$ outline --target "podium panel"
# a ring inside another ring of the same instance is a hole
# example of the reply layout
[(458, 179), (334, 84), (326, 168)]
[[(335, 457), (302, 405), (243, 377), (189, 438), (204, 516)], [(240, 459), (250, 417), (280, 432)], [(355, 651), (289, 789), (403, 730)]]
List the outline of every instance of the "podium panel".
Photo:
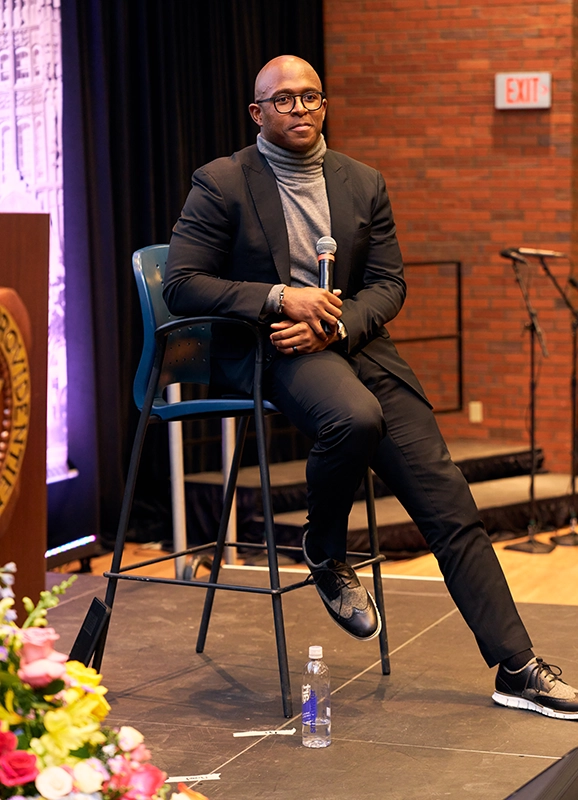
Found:
[(25, 594), (36, 602), (39, 592), (45, 588), (46, 514), (46, 419), (48, 318), (49, 248), (50, 219), (48, 214), (34, 214), (0, 213), (0, 564), (15, 560), (18, 569), (15, 589), (18, 614), (22, 612), (20, 598)]

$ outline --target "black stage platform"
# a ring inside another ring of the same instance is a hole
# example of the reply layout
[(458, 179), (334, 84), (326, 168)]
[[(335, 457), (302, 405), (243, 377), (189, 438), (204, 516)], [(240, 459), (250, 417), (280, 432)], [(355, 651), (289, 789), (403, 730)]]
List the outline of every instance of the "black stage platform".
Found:
[[(131, 724), (143, 732), (156, 764), (174, 777), (220, 772), (220, 779), (195, 786), (212, 800), (385, 800), (432, 800), (502, 800), (578, 744), (578, 722), (557, 721), (537, 714), (498, 707), (492, 702), (493, 674), (482, 661), (473, 639), (439, 579), (383, 579), (392, 659), (392, 675), (381, 676), (377, 642), (360, 643), (348, 637), (328, 618), (312, 586), (285, 595), (284, 607), (295, 714), (299, 711), (300, 675), (310, 644), (322, 644), (332, 675), (333, 743), (328, 749), (313, 751), (300, 746), (300, 717), (287, 721), (282, 715), (270, 603), (267, 597), (218, 592), (204, 655), (194, 653), (203, 590), (121, 582), (102, 668), (112, 707), (111, 724)], [(578, 685), (578, 607), (526, 604), (519, 607), (541, 657), (562, 667), (569, 682)], [(94, 595), (104, 596), (104, 578), (81, 574), (59, 607), (49, 612), (49, 620), (61, 635), (60, 650), (68, 651)], [(287, 728), (297, 727), (296, 735), (234, 739), (233, 732)], [(265, 572), (236, 570), (235, 582), (266, 579)], [(49, 575), (50, 584), (61, 580), (62, 575)]]
[[(494, 441), (462, 440), (448, 443), (453, 458), (469, 482), (485, 526), (493, 541), (526, 536), (532, 513), (530, 498), (531, 450), (525, 447)], [(279, 544), (299, 547), (307, 514), (305, 460), (271, 464), (272, 500), (277, 540)], [(392, 559), (416, 556), (428, 551), (427, 544), (403, 508), (379, 479), (374, 477), (376, 514), (380, 551)], [(222, 475), (218, 471), (186, 475), (185, 480), (187, 507), (187, 531), (190, 546), (215, 541), (222, 504)], [(571, 482), (570, 475), (545, 472), (543, 468), (544, 455), (541, 449), (536, 449), (535, 497), (538, 529), (547, 531), (565, 526), (569, 521)], [(263, 538), (263, 527), (259, 467), (245, 467), (240, 470), (237, 493), (237, 528), (239, 541), (261, 542)], [(366, 509), (361, 486), (349, 520), (348, 549), (354, 551), (369, 550)]]

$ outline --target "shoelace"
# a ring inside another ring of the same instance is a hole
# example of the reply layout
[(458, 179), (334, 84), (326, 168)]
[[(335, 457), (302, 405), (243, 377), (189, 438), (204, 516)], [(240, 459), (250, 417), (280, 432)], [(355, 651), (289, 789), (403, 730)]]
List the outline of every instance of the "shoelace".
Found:
[(323, 579), (321, 581), (333, 579), (331, 588), (335, 593), (335, 597), (342, 588), (354, 588), (357, 584), (355, 573), (351, 575), (348, 570), (345, 575), (343, 568), (331, 568), (330, 567), (318, 568), (313, 567), (308, 580), (315, 582), (317, 573)]
[(558, 679), (562, 672), (562, 669), (556, 665), (549, 665), (541, 658), (536, 658), (536, 664), (530, 672), (529, 674), (524, 688), (527, 689), (532, 679), (535, 678), (536, 684), (541, 676), (549, 683), (552, 684)]

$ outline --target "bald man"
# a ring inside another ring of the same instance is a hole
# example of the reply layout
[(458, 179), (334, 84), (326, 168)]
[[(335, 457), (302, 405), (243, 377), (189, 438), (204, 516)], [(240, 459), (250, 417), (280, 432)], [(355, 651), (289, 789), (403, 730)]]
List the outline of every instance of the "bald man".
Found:
[[(267, 342), (264, 394), (314, 443), (307, 462), (308, 518), (303, 537), (304, 556), (324, 605), (335, 622), (357, 639), (371, 639), (379, 633), (381, 622), (375, 603), (346, 562), (347, 522), (355, 493), (369, 465), (397, 496), (419, 528), (437, 558), (450, 593), (472, 631), (487, 665), (499, 665), (493, 699), (501, 705), (531, 710), (561, 719), (578, 719), (578, 694), (535, 655), (464, 477), (450, 457), (420, 383), (393, 346), (385, 325), (399, 313), (407, 292), (391, 208), (382, 176), (374, 169), (326, 147), (322, 129), (328, 103), (318, 75), (308, 63), (294, 56), (280, 56), (267, 63), (258, 74), (249, 113), (260, 129), (256, 144), (195, 171), (191, 190), (171, 238), (164, 295), (172, 314), (233, 316), (260, 324)], [(232, 338), (215, 342), (211, 367), (214, 388), (250, 392), (253, 374), (251, 341), (240, 338), (237, 330)], [(315, 245), (319, 238), (331, 235), (337, 243), (333, 293), (318, 287), (319, 277)]]

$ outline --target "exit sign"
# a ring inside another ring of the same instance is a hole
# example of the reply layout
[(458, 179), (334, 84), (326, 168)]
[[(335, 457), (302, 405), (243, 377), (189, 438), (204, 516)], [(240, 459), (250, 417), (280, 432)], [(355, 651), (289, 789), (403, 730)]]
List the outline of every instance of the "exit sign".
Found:
[(551, 72), (513, 72), (511, 73), (499, 73), (495, 75), (495, 108), (500, 110), (511, 109), (551, 108)]

